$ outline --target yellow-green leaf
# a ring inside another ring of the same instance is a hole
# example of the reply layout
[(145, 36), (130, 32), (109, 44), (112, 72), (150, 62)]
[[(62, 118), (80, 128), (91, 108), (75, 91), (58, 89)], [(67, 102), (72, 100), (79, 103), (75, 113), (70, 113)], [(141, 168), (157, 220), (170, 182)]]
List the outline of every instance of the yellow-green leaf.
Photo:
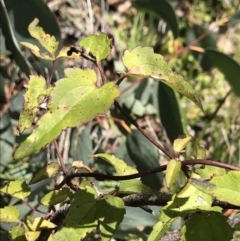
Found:
[(24, 225), (26, 230), (31, 231), (38, 231), (42, 229), (48, 229), (57, 228), (55, 227), (58, 226), (53, 223), (44, 219), (41, 217), (39, 217), (27, 216), (24, 221)]
[(24, 105), (23, 110), (21, 113), (19, 121), (18, 126), (20, 133), (25, 129), (31, 127), (35, 117), (39, 109), (38, 108), (39, 106), (50, 93), (52, 90), (52, 88), (46, 88), (46, 81), (43, 77), (39, 76), (35, 76), (31, 75), (28, 84), (24, 87), (28, 88), (24, 96)]
[(25, 47), (26, 47), (36, 56), (42, 59), (47, 60), (53, 61), (55, 58), (51, 56), (47, 53), (41, 53), (39, 48), (37, 46), (27, 42), (20, 42), (20, 44), (24, 46)]
[(212, 196), (218, 200), (220, 201), (227, 202), (234, 205), (240, 206), (240, 172), (238, 171), (229, 171), (227, 174), (219, 176), (215, 176), (209, 181), (204, 180), (200, 179), (190, 179), (189, 182), (200, 190)]
[(168, 163), (167, 165), (166, 174), (165, 178), (167, 187), (170, 188), (171, 188), (176, 181), (178, 176), (181, 169), (181, 162), (177, 160), (173, 159), (171, 159)]
[(11, 181), (7, 183), (1, 187), (0, 188), (0, 192), (7, 194), (16, 198), (22, 199), (30, 195), (30, 193), (31, 193), (29, 188), (25, 181), (15, 180), (16, 181)]
[(28, 30), (31, 36), (39, 41), (42, 46), (51, 54), (53, 55), (56, 51), (58, 47), (58, 43), (59, 44), (56, 40), (54, 36), (50, 36), (50, 35), (45, 33), (42, 27), (37, 26), (39, 22), (39, 21), (36, 17), (30, 24), (28, 28)]
[(36, 241), (39, 237), (41, 233), (40, 231), (25, 231), (25, 236), (27, 240), (28, 241)]
[(43, 180), (54, 176), (58, 174), (60, 170), (60, 166), (57, 162), (54, 162), (50, 163), (46, 166), (42, 168), (35, 174), (34, 175), (30, 182), (29, 183), (29, 184), (33, 184)]
[(16, 207), (12, 206), (6, 206), (8, 207), (0, 208), (0, 222), (6, 222), (4, 223), (14, 222), (18, 222), (18, 221), (20, 214), (19, 210)]
[(96, 86), (97, 79), (97, 75), (95, 71), (91, 69), (66, 69), (65, 73), (67, 77), (58, 81), (55, 86), (50, 95), (51, 100), (48, 105), (48, 111), (41, 118), (38, 122), (38, 126), (33, 132), (18, 148), (15, 153), (14, 158), (19, 159), (32, 154), (48, 144), (58, 136), (62, 131), (68, 127), (73, 127), (91, 120), (93, 118), (98, 114), (104, 114), (111, 106), (120, 93), (118, 88), (113, 82), (109, 82), (100, 87)]
[(52, 191), (46, 194), (40, 201), (41, 204), (48, 206), (55, 205), (59, 203), (64, 201), (71, 193), (69, 189), (67, 188), (61, 188), (63, 189), (59, 190)]
[(8, 234), (9, 238), (10, 241), (26, 241), (26, 239), (24, 233), (25, 233), (23, 228), (20, 226), (14, 226), (9, 230)]
[(96, 34), (90, 35), (80, 40), (79, 45), (85, 49), (86, 49), (89, 54), (94, 56), (98, 62), (106, 58), (110, 54), (111, 46), (111, 39), (109, 39), (107, 35), (103, 33), (98, 34), (100, 35), (94, 35)]
[(176, 139), (173, 144), (173, 147), (175, 151), (180, 153), (185, 149), (187, 144), (191, 141), (193, 137), (189, 135), (186, 135), (182, 136)]
[(130, 51), (126, 50), (122, 58), (124, 64), (127, 69), (126, 75), (130, 75), (146, 77), (150, 77), (158, 80), (162, 82), (191, 100), (203, 111), (203, 108), (199, 97), (193, 87), (186, 81), (185, 81), (183, 77), (173, 72), (160, 54), (156, 54), (153, 52), (153, 48), (149, 47), (143, 47), (139, 46)]

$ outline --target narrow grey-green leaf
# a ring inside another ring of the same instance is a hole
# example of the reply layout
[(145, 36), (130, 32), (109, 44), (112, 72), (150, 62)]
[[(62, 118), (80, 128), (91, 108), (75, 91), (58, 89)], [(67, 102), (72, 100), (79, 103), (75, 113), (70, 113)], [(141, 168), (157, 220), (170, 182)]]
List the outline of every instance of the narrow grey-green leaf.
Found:
[(178, 37), (178, 23), (177, 18), (173, 9), (169, 2), (164, 0), (158, 1), (160, 0), (147, 0), (149, 1), (143, 0), (137, 0), (134, 2), (134, 6), (138, 9), (148, 13), (152, 14), (157, 17), (162, 17), (166, 22), (169, 26), (173, 33), (175, 39), (176, 38)]
[(225, 54), (213, 49), (206, 49), (205, 53), (208, 58), (210, 59), (212, 66), (213, 66), (219, 69), (224, 75), (227, 81), (228, 81), (234, 92), (234, 93), (240, 97), (240, 78), (239, 80), (240, 72), (240, 65), (233, 59)]

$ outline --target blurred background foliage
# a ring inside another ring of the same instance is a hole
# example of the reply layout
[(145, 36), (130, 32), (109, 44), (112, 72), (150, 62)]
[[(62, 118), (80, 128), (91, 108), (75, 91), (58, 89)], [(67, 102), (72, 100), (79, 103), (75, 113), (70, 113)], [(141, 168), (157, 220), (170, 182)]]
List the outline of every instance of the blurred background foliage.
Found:
[[(30, 132), (19, 136), (17, 130), (17, 124), (23, 103), (24, 86), (27, 82), (29, 74), (38, 74), (48, 79), (51, 63), (39, 59), (19, 45), (19, 41), (26, 41), (41, 47), (28, 33), (27, 27), (34, 18), (40, 19), (40, 26), (48, 33), (55, 36), (60, 43), (59, 48), (78, 44), (79, 39), (90, 34), (104, 32), (114, 39), (114, 47), (111, 54), (103, 64), (106, 76), (111, 81), (116, 80), (120, 75), (116, 72), (124, 69), (121, 59), (124, 50), (133, 48), (139, 45), (153, 47), (155, 52), (161, 54), (168, 62), (173, 71), (180, 74), (193, 85), (200, 95), (205, 112), (201, 112), (192, 102), (176, 93), (166, 86), (151, 79), (136, 79), (130, 78), (122, 83), (120, 87), (122, 93), (119, 102), (124, 109), (133, 116), (140, 126), (172, 152), (171, 142), (181, 134), (186, 133), (193, 135), (207, 151), (208, 158), (236, 165), (240, 164), (240, 35), (240, 5), (238, 0), (168, 0), (137, 0), (133, 1), (111, 0), (88, 0), (84, 1), (74, 0), (0, 0), (0, 109), (0, 162), (0, 184), (10, 180), (21, 179), (28, 181), (36, 170), (50, 162), (57, 160), (56, 153), (51, 144), (39, 153), (26, 159), (14, 161), (12, 156), (15, 149), (27, 136)], [(85, 125), (64, 131), (58, 139), (59, 145), (66, 165), (70, 167), (73, 160), (82, 160), (94, 170), (105, 173), (112, 173), (112, 167), (102, 161), (89, 158), (94, 153), (106, 152), (114, 154), (139, 170), (146, 170), (166, 163), (166, 158), (135, 129), (129, 134), (130, 123), (113, 107), (106, 117), (98, 117)], [(139, 237), (145, 238), (151, 226), (157, 221), (155, 216), (129, 207), (125, 218), (116, 235), (119, 239)], [(32, 193), (29, 202), (33, 206), (38, 206), (38, 201), (53, 185), (53, 180), (47, 180), (31, 186)], [(55, 81), (63, 77), (63, 69), (69, 67), (91, 67), (84, 59), (58, 62), (54, 76)], [(15, 199), (2, 195), (0, 199), (1, 207), (9, 204), (18, 206), (23, 217), (31, 212), (29, 208)], [(162, 174), (156, 174), (143, 180), (146, 184), (158, 190), (164, 189)], [(9, 229), (9, 225), (1, 225), (1, 235), (5, 235), (5, 230)], [(193, 150), (189, 147), (184, 155), (190, 158)], [(110, 182), (102, 182), (102, 188), (106, 188)], [(173, 230), (179, 227), (180, 221), (172, 226)], [(143, 231), (139, 232), (140, 225)], [(158, 209), (154, 208), (157, 214)]]

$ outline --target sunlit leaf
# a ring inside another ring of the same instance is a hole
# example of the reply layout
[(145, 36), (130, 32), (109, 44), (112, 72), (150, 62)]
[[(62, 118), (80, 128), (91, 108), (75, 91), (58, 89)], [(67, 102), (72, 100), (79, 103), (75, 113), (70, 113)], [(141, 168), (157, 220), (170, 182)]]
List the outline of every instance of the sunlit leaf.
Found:
[(109, 39), (107, 35), (103, 33), (100, 33), (100, 35), (94, 35), (96, 34), (90, 35), (80, 40), (79, 44), (80, 46), (85, 48), (89, 54), (94, 56), (98, 62), (106, 58), (110, 54), (111, 46), (111, 39)]
[(214, 197), (218, 200), (220, 201), (227, 202), (234, 205), (240, 206), (240, 181), (239, 183), (240, 177), (240, 172), (238, 171), (229, 171), (227, 174), (219, 176), (215, 176), (209, 181), (204, 180), (200, 179), (191, 179), (188, 181), (200, 190)]
[(7, 194), (16, 198), (22, 199), (30, 195), (30, 193), (31, 193), (29, 188), (25, 181), (15, 180), (16, 181), (11, 181), (7, 183), (1, 187), (0, 188), (0, 192)]
[(173, 147), (175, 151), (180, 153), (185, 149), (187, 144), (191, 141), (193, 137), (189, 135), (186, 135), (182, 136), (176, 139), (173, 144)]
[(9, 230), (8, 234), (9, 236), (9, 240), (12, 241), (26, 241), (25, 237), (25, 233), (23, 228), (20, 226), (14, 226)]
[(173, 159), (171, 159), (168, 163), (167, 165), (166, 174), (165, 178), (167, 187), (170, 188), (171, 188), (176, 181), (178, 176), (181, 169), (181, 162), (177, 160)]
[(24, 221), (24, 225), (26, 229), (26, 230), (31, 231), (35, 231), (43, 229), (49, 229), (56, 228), (56, 226), (58, 226), (53, 223), (40, 217), (27, 216)]
[(14, 222), (18, 222), (20, 214), (19, 210), (16, 207), (12, 206), (7, 206), (9, 207), (0, 208), (0, 222), (7, 222), (5, 223)]
[(23, 110), (21, 113), (19, 121), (18, 126), (20, 133), (25, 129), (31, 127), (35, 117), (39, 109), (38, 110), (39, 105), (43, 102), (45, 97), (49, 95), (52, 89), (53, 88), (46, 88), (46, 81), (43, 77), (39, 76), (35, 76), (31, 75), (28, 84), (24, 87), (28, 88), (24, 96), (24, 105)]
[(51, 56), (47, 53), (41, 53), (39, 48), (37, 46), (27, 42), (20, 42), (21, 44), (22, 45), (27, 48), (36, 56), (42, 59), (53, 61), (54, 59), (55, 58)]
[(37, 240), (39, 237), (41, 233), (40, 231), (25, 231), (25, 236), (27, 240), (28, 241), (37, 241)]
[(162, 82), (183, 95), (187, 97), (191, 100), (203, 111), (203, 108), (199, 97), (194, 89), (188, 82), (184, 80), (182, 76), (176, 74), (169, 68), (168, 63), (164, 61), (162, 55), (154, 53), (152, 47), (143, 47), (139, 46), (130, 51), (126, 50), (122, 58), (124, 64), (127, 69), (127, 72), (123, 74), (138, 76), (146, 77), (150, 77), (158, 80)]
[(96, 86), (97, 77), (96, 72), (90, 69), (69, 69), (65, 71), (67, 77), (58, 81), (50, 96), (51, 101), (48, 106), (48, 112), (42, 116), (42, 117), (38, 122), (38, 127), (33, 132), (19, 147), (15, 153), (14, 157), (17, 159), (30, 155), (42, 148), (56, 138), (62, 131), (68, 127), (74, 127), (90, 120), (98, 114), (105, 113), (111, 106), (115, 98), (119, 96), (119, 91), (116, 85), (112, 81), (100, 87)]
[(50, 163), (46, 166), (42, 168), (35, 174), (34, 175), (32, 179), (30, 180), (29, 184), (33, 184), (40, 181), (54, 176), (58, 174), (60, 170), (60, 165), (56, 162), (52, 162)]
[(37, 39), (40, 43), (49, 53), (53, 55), (56, 51), (58, 47), (58, 43), (59, 44), (56, 40), (54, 36), (50, 36), (50, 35), (45, 33), (42, 27), (37, 26), (39, 22), (39, 21), (36, 17), (31, 23), (28, 28), (30, 34), (33, 38)]
[(69, 189), (70, 188), (63, 188), (60, 190), (55, 190), (50, 192), (43, 196), (41, 200), (40, 201), (41, 204), (48, 206), (56, 205), (57, 204), (64, 201), (71, 193)]

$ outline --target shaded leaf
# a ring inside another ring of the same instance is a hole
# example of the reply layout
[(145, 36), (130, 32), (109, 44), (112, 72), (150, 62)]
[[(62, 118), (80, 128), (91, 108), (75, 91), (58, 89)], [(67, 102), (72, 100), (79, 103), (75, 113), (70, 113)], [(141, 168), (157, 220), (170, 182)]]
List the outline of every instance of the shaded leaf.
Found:
[(157, 96), (159, 112), (161, 120), (162, 123), (166, 131), (168, 137), (172, 143), (178, 136), (183, 134), (184, 133), (178, 102), (175, 95), (174, 91), (168, 86), (160, 82), (158, 84)]
[(60, 165), (56, 162), (52, 162), (50, 163), (46, 166), (42, 168), (35, 174), (34, 175), (30, 181), (29, 184), (33, 184), (40, 181), (54, 176), (58, 174), (60, 170)]
[(213, 66), (219, 69), (224, 75), (226, 79), (229, 83), (231, 85), (232, 89), (236, 95), (240, 96), (240, 82), (238, 76), (240, 76), (240, 65), (234, 60), (230, 57), (226, 55), (225, 54), (213, 49), (206, 49), (205, 51), (205, 55), (210, 59), (212, 66)]
[(16, 207), (12, 206), (7, 206), (9, 207), (0, 208), (0, 222), (8, 223), (11, 222), (18, 222), (19, 220), (20, 213), (18, 209)]
[(157, 17), (162, 17), (166, 22), (169, 26), (173, 33), (175, 39), (176, 38), (178, 37), (178, 23), (177, 18), (173, 9), (169, 2), (164, 0), (158, 1), (160, 0), (150, 0), (146, 1), (142, 0), (137, 0), (133, 3), (136, 8), (148, 13), (152, 14)]
[(18, 148), (14, 156), (16, 160), (32, 154), (49, 143), (59, 135), (61, 131), (69, 127), (73, 127), (90, 120), (98, 114), (105, 113), (111, 106), (115, 98), (119, 96), (119, 91), (116, 85), (112, 82), (107, 83), (101, 87), (97, 87), (95, 84), (97, 80), (96, 72), (90, 69), (69, 69), (65, 71), (67, 77), (58, 81), (50, 96), (51, 97), (51, 101), (48, 106), (48, 112), (42, 116), (42, 117), (38, 122), (38, 126), (28, 138)]
[[(0, 12), (1, 18), (0, 25), (6, 39), (7, 39), (6, 46), (12, 53), (17, 64), (25, 74), (29, 75), (30, 74), (30, 70), (26, 61), (21, 52), (21, 50), (13, 30), (9, 17), (9, 9), (6, 8), (5, 4), (6, 3), (2, 0), (0, 2)], [(8, 5), (9, 1), (8, 2), (7, 0), (6, 5)]]
[(98, 34), (100, 35), (94, 35), (96, 34), (90, 35), (80, 40), (79, 45), (88, 51), (88, 52), (90, 56), (93, 55), (96, 59), (97, 62), (99, 62), (104, 59), (110, 54), (111, 46), (111, 39), (109, 39), (107, 35), (103, 33)]
[(167, 231), (172, 223), (176, 218), (172, 218), (169, 216), (163, 211), (161, 211), (158, 218), (159, 220), (153, 227), (153, 229), (148, 238), (147, 241), (159, 241), (161, 238)]
[(7, 183), (1, 187), (0, 188), (0, 192), (6, 193), (7, 194), (16, 198), (22, 199), (30, 195), (30, 193), (31, 193), (29, 188), (25, 181), (15, 180), (16, 181), (11, 181)]
[[(116, 230), (121, 222), (122, 222), (125, 212), (125, 207), (124, 203), (121, 198), (112, 196), (113, 195), (105, 195), (105, 200), (107, 203), (106, 208), (104, 211), (105, 213), (102, 221), (101, 219), (100, 222), (101, 240), (105, 241), (110, 240)], [(98, 207), (99, 210), (102, 207)]]
[(168, 163), (167, 165), (166, 174), (165, 178), (167, 187), (170, 188), (174, 185), (173, 184), (177, 181), (177, 178), (181, 169), (181, 162), (174, 159), (171, 159)]
[(213, 241), (217, 240), (220, 241), (228, 241), (232, 239), (233, 237), (233, 231), (229, 224), (227, 222), (227, 218), (222, 215), (223, 214), (217, 213), (208, 213), (210, 214), (206, 215), (195, 214), (190, 218), (186, 224), (185, 231), (183, 231), (183, 233), (185, 240), (191, 240), (206, 241), (204, 240)]
[(98, 219), (97, 206), (97, 195), (94, 189), (88, 186), (87, 185), (86, 190), (81, 190), (77, 191), (74, 195), (74, 200), (69, 209), (67, 216), (65, 217), (63, 226), (54, 236), (52, 241), (78, 241), (83, 238), (89, 233), (93, 231), (96, 228)]
[(40, 203), (44, 205), (49, 206), (55, 205), (62, 202), (68, 197), (71, 195), (69, 188), (63, 188), (60, 190), (55, 190), (50, 192), (43, 196), (41, 200), (40, 199)]
[(203, 108), (199, 97), (196, 93), (194, 89), (188, 82), (184, 80), (182, 76), (176, 74), (169, 68), (168, 63), (164, 61), (162, 56), (154, 53), (152, 47), (143, 47), (139, 46), (130, 51), (126, 50), (122, 58), (124, 64), (127, 69), (127, 72), (123, 74), (132, 75), (146, 77), (150, 77), (158, 80), (169, 86), (171, 88), (177, 91), (191, 100), (203, 111)]
[[(158, 161), (159, 155), (158, 151), (154, 145), (148, 141), (146, 139), (138, 130), (134, 129), (131, 131), (132, 132), (127, 134), (127, 139), (126, 144), (129, 155), (139, 171), (145, 171), (155, 167), (159, 165)], [(141, 179), (144, 184), (147, 185), (152, 188), (155, 189), (159, 190), (159, 189), (162, 185), (162, 174), (160, 173), (156, 173), (158, 174), (153, 174), (149, 176), (145, 177)]]

